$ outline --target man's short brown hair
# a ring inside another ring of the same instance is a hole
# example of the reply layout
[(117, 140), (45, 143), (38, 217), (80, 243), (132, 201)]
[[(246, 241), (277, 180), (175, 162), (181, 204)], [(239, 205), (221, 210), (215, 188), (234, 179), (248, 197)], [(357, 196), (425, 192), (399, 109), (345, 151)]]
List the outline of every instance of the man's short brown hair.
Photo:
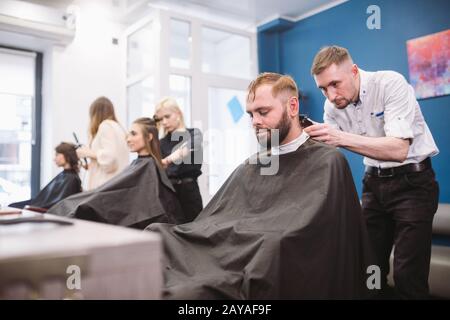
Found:
[(336, 46), (328, 46), (322, 48), (316, 55), (313, 62), (311, 69), (311, 75), (318, 75), (326, 69), (333, 64), (338, 65), (347, 60), (352, 59), (347, 49), (342, 47)]
[(272, 95), (275, 97), (282, 93), (287, 93), (291, 96), (298, 97), (298, 89), (296, 84), (292, 77), (287, 75), (283, 75), (276, 73), (266, 72), (258, 75), (258, 77), (250, 83), (247, 89), (248, 93), (247, 98), (247, 102), (254, 101), (257, 88), (265, 84), (269, 84), (273, 85), (272, 90)]

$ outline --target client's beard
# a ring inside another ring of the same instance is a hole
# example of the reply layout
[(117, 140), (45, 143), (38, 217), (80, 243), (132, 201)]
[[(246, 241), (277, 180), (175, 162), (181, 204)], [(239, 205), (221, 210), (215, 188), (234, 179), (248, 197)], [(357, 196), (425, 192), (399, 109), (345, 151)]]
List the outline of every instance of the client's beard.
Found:
[(277, 125), (275, 126), (275, 130), (278, 130), (278, 141), (272, 141), (272, 134), (271, 129), (257, 129), (256, 132), (257, 133), (260, 131), (267, 132), (262, 136), (257, 134), (257, 139), (260, 145), (265, 149), (270, 150), (273, 145), (278, 145), (285, 139), (289, 132), (291, 128), (291, 121), (289, 117), (286, 109), (285, 109), (281, 118)]

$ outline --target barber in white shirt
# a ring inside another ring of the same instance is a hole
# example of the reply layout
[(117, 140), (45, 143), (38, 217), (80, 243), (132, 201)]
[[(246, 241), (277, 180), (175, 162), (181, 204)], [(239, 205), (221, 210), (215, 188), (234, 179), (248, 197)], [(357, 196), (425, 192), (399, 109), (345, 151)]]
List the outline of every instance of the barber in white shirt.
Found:
[(439, 187), (436, 181), (430, 158), (439, 152), (422, 114), (412, 88), (401, 74), (391, 71), (366, 72), (358, 68), (345, 48), (334, 46), (322, 48), (315, 56), (311, 71), (317, 85), (327, 99), (324, 105), (324, 124), (316, 124), (304, 129), (312, 138), (339, 147), (343, 147), (364, 156), (366, 171), (363, 182), (362, 208), (367, 222), (370, 237), (381, 268), (383, 294), (387, 286), (386, 278), (389, 271), (389, 257), (394, 244), (394, 281), (399, 298), (414, 299), (428, 298), (428, 280), (431, 250), (432, 221), (438, 205)]

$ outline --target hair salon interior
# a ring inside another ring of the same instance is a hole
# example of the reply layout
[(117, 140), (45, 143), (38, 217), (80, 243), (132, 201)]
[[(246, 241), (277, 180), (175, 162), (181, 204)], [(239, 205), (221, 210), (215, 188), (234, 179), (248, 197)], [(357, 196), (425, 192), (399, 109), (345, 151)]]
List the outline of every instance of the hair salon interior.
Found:
[[(297, 83), (300, 93), (300, 112), (315, 122), (324, 122), (324, 95), (316, 84), (311, 68), (315, 56), (322, 47), (335, 45), (347, 48), (359, 68), (368, 71), (392, 70), (402, 75), (413, 88), (422, 113), (440, 152), (431, 159), (439, 186), (439, 205), (433, 220), (429, 281), (430, 297), (450, 299), (450, 165), (449, 131), (450, 109), (450, 2), (446, 0), (139, 0), (0, 0), (0, 202), (2, 206), (33, 197), (62, 170), (54, 162), (55, 147), (62, 142), (86, 145), (89, 140), (90, 103), (99, 97), (106, 97), (113, 103), (117, 120), (127, 131), (138, 117), (154, 117), (159, 102), (165, 97), (173, 97), (181, 109), (186, 127), (200, 129), (204, 140), (202, 173), (197, 180), (204, 208), (236, 167), (256, 150), (255, 137), (241, 135), (237, 138), (232, 133), (245, 131), (252, 126), (246, 111), (247, 87), (263, 71), (290, 75)], [(340, 147), (349, 164), (360, 200), (365, 169), (362, 156)], [(15, 255), (0, 245), (0, 275), (2, 262)], [(79, 174), (82, 184), (86, 187), (86, 171), (81, 165)], [(217, 132), (229, 132), (218, 137)], [(32, 255), (26, 249), (23, 256)], [(10, 236), (0, 233), (0, 238)]]

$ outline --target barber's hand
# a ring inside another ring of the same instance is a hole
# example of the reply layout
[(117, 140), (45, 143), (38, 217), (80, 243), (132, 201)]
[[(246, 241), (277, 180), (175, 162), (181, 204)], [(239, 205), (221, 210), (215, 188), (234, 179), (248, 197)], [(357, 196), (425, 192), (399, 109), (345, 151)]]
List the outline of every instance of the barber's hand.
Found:
[(305, 132), (315, 140), (323, 142), (327, 144), (332, 145), (337, 147), (342, 146), (343, 132), (333, 127), (328, 124), (315, 124), (303, 129)]
[(89, 164), (84, 162), (82, 162), (81, 165), (83, 169), (88, 170), (89, 170)]
[(168, 158), (169, 157), (162, 159), (162, 164), (165, 169), (167, 169), (168, 165), (169, 167), (170, 162)]
[(84, 146), (82, 146), (78, 148), (77, 147), (76, 152), (79, 158), (89, 158), (96, 159), (96, 155), (94, 151), (88, 147)]

